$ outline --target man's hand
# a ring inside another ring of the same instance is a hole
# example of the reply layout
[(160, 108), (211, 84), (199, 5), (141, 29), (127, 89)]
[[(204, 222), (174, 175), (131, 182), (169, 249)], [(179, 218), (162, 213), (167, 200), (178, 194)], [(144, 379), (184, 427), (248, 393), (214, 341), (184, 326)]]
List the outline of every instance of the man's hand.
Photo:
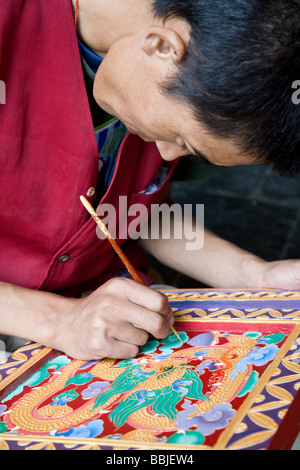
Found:
[[(201, 226), (197, 226), (195, 220), (189, 232), (204, 231), (204, 244), (202, 249), (187, 251), (185, 247), (188, 240), (184, 238), (180, 239), (146, 239), (140, 240), (140, 245), (153, 256), (169, 267), (214, 288), (256, 288), (260, 289), (269, 288), (287, 290), (300, 290), (300, 260), (288, 260), (268, 262), (257, 256), (246, 251), (214, 234)], [(178, 234), (183, 223), (180, 215), (173, 218), (173, 232)]]
[(284, 260), (280, 261), (267, 262), (263, 265), (261, 265), (262, 271), (261, 276), (261, 280), (259, 280), (259, 287), (264, 288), (270, 288), (286, 290), (300, 290), (300, 260)]
[(128, 279), (116, 278), (109, 281), (99, 288), (89, 296), (83, 299), (73, 299), (72, 308), (61, 315), (59, 344), (61, 343), (60, 349), (72, 357), (86, 360), (93, 359), (98, 359), (103, 357), (124, 358), (134, 357), (138, 354), (139, 346), (146, 344), (150, 332), (154, 337), (162, 339), (170, 333), (170, 327), (174, 322), (173, 314), (166, 297), (162, 294)]

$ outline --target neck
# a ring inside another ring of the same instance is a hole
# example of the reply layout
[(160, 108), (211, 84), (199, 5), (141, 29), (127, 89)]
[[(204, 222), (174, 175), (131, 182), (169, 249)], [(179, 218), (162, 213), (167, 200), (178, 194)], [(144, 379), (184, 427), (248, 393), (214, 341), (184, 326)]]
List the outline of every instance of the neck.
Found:
[[(133, 34), (152, 23), (151, 0), (79, 0), (77, 31), (78, 36), (81, 41), (94, 52), (101, 57), (104, 57), (110, 48), (119, 38)], [(76, 0), (72, 0), (73, 9), (75, 10)]]

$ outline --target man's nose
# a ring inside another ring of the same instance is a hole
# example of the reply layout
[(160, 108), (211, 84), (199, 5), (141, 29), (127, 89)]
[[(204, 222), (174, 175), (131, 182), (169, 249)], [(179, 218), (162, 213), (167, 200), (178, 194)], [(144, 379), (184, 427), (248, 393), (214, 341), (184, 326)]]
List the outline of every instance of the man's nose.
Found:
[(171, 161), (176, 159), (189, 153), (184, 151), (181, 146), (176, 143), (169, 142), (165, 141), (156, 141), (156, 144), (162, 158), (167, 161)]

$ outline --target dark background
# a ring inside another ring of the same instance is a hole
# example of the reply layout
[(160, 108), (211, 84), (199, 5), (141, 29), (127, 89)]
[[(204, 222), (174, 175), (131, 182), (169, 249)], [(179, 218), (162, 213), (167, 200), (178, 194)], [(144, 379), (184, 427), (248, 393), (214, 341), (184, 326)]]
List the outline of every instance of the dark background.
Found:
[[(240, 247), (257, 255), (268, 261), (295, 258), (300, 258), (300, 176), (290, 179), (280, 177), (275, 171), (263, 165), (255, 166), (242, 166), (226, 168), (215, 176), (209, 176), (210, 168), (203, 180), (195, 174), (195, 180), (185, 181), (175, 181), (172, 186), (172, 197), (175, 202), (183, 204), (205, 204), (205, 226), (221, 237), (232, 242)], [(181, 288), (202, 286), (198, 282), (161, 265), (151, 258), (151, 264), (159, 271), (165, 283)]]

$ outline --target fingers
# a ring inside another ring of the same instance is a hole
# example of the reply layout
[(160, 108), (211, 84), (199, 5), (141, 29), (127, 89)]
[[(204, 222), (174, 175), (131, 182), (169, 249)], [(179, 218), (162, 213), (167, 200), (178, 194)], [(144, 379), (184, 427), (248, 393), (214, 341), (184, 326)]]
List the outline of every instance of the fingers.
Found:
[(147, 332), (132, 325), (128, 324), (123, 324), (121, 328), (119, 328), (110, 342), (109, 348), (111, 352), (109, 357), (116, 358), (120, 359), (133, 358), (137, 356), (139, 352), (139, 348), (147, 343), (149, 336)]
[(295, 260), (291, 259), (289, 260), (284, 260), (268, 262), (261, 263), (260, 267), (262, 271), (262, 280), (259, 284), (259, 287), (272, 288), (276, 289), (277, 288), (285, 290), (298, 290), (300, 287), (300, 260)]
[(169, 334), (171, 325), (173, 325), (174, 321), (173, 313), (166, 296), (159, 292), (155, 291), (128, 279), (115, 279), (109, 282), (109, 290), (106, 290), (106, 296), (110, 291), (113, 298), (106, 297), (109, 304), (114, 303), (114, 307), (123, 313), (122, 318), (124, 322), (127, 322), (151, 334), (157, 338), (164, 338)]
[(141, 306), (150, 311), (159, 313), (165, 317), (172, 317), (173, 314), (167, 298), (164, 294), (155, 290), (149, 288), (130, 279), (123, 278), (111, 279), (106, 284), (106, 292), (112, 291), (113, 295), (127, 297), (131, 302)]
[(135, 345), (139, 347), (144, 345), (148, 342), (149, 335), (146, 331), (133, 325), (129, 323), (122, 323), (121, 327), (117, 328), (113, 335), (114, 339), (118, 341), (126, 343)]
[[(165, 338), (170, 332), (170, 327), (174, 321), (173, 314), (166, 296), (132, 280), (118, 278), (110, 281), (99, 288), (91, 295), (83, 299), (76, 300), (76, 308), (73, 312), (74, 321), (70, 323), (68, 332), (72, 331), (73, 343), (71, 347), (76, 353), (73, 357), (84, 359), (97, 359), (102, 357), (123, 358), (133, 358), (139, 353), (139, 347), (146, 343), (150, 334), (159, 339)], [(71, 341), (70, 335), (66, 340)]]
[[(89, 345), (87, 352), (87, 357), (85, 357), (85, 360), (97, 359), (101, 359), (107, 357), (115, 359), (125, 359), (134, 358), (138, 355), (139, 351), (139, 346), (121, 341), (113, 338), (105, 345), (99, 343), (99, 337), (98, 339), (98, 343), (93, 346)], [(77, 359), (83, 359), (82, 357), (80, 358)]]
[(137, 357), (139, 351), (139, 347), (147, 343), (149, 335), (145, 330), (139, 328), (134, 325), (122, 320), (118, 321), (118, 314), (116, 310), (107, 318), (99, 318), (91, 330), (88, 341), (89, 358), (108, 357), (121, 359)]
[(121, 296), (113, 296), (107, 293), (101, 300), (101, 306), (95, 314), (95, 322), (98, 316), (103, 328), (103, 323), (108, 326), (111, 336), (119, 339), (137, 344), (141, 341), (140, 337), (141, 335), (140, 331), (147, 332), (157, 338), (164, 338), (169, 334), (171, 324), (172, 314), (165, 316), (134, 303), (127, 299)]

